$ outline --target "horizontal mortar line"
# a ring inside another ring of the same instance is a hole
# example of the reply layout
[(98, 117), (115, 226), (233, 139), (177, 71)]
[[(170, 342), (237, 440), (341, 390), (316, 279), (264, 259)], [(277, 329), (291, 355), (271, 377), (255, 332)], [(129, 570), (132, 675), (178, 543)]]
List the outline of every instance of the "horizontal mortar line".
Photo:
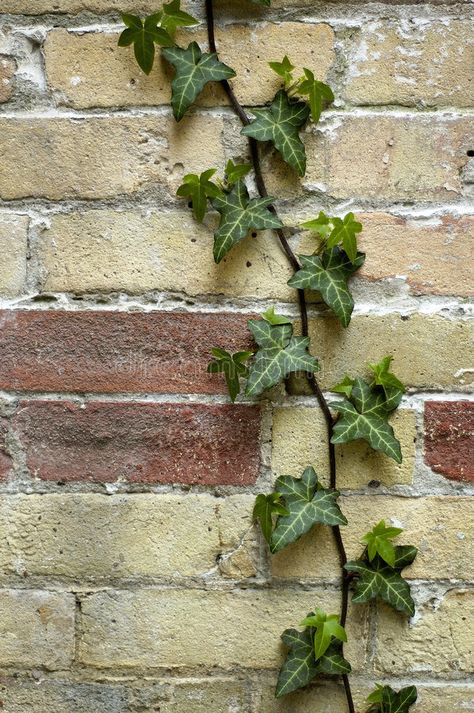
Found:
[[(462, 391), (456, 391), (455, 389), (445, 390), (440, 390), (439, 387), (429, 391), (410, 387), (402, 398), (400, 406), (398, 410), (414, 410), (421, 409), (425, 402), (434, 401), (455, 402), (461, 400), (466, 401), (474, 401), (474, 393)], [(283, 402), (272, 400), (271, 404), (273, 408), (293, 408), (299, 406), (309, 408), (318, 408), (318, 404), (315, 401), (314, 396), (308, 395), (288, 395)], [(324, 390), (324, 395), (327, 401), (336, 401), (342, 398), (342, 395), (329, 391)]]

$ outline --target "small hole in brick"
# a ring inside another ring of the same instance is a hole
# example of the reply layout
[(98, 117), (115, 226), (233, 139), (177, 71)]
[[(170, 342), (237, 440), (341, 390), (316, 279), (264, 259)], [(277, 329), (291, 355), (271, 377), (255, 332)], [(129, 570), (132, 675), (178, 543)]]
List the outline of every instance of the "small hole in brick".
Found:
[(380, 487), (381, 484), (379, 480), (373, 479), (368, 484), (368, 486), (372, 488), (376, 488)]
[(254, 239), (255, 238), (257, 237), (257, 232), (252, 232), (251, 235)]
[(470, 149), (472, 150), (467, 150), (467, 152), (466, 152), (468, 157), (474, 157), (474, 149)]
[(191, 238), (191, 242), (194, 243), (196, 243), (196, 239), (195, 238)]
[(410, 317), (409, 315), (401, 315), (401, 320), (404, 321), (408, 321)]
[(193, 206), (192, 202), (190, 200), (187, 205), (189, 206), (187, 207), (191, 209)]
[(252, 266), (252, 264), (249, 260), (248, 262), (247, 260), (246, 265), (248, 268)]

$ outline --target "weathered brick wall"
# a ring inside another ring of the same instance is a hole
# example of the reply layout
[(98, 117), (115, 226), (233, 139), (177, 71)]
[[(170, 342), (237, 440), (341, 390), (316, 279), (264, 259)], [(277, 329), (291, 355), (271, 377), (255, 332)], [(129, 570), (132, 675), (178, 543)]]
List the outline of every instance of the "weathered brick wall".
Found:
[[(220, 380), (204, 373), (210, 346), (240, 347), (249, 342), (245, 319), (277, 301), (281, 311), (297, 316), (289, 269), (272, 235), (249, 237), (219, 266), (213, 265), (210, 229), (196, 225), (175, 192), (183, 175), (246, 154), (246, 146), (220, 89), (206, 91), (197, 110), (176, 127), (169, 112), (169, 74), (160, 63), (148, 79), (139, 72), (129, 51), (116, 49), (119, 9), (148, 12), (158, 8), (148, 0), (3, 0), (0, 33), (0, 564), (0, 657), (3, 711), (13, 713), (343, 713), (343, 691), (331, 682), (275, 703), (272, 689), (282, 654), (278, 636), (317, 603), (332, 612), (338, 609), (338, 562), (329, 531), (321, 527), (271, 561), (249, 520), (254, 494), (269, 488), (276, 474), (296, 474), (311, 461), (324, 478), (327, 468), (324, 423), (313, 399), (276, 390), (263, 402), (228, 405)], [(326, 390), (351, 366), (355, 371), (391, 352), (395, 371), (410, 388), (393, 420), (405, 456), (401, 466), (359, 444), (337, 448), (342, 504), (351, 524), (343, 531), (350, 557), (358, 554), (361, 533), (383, 516), (401, 524), (421, 553), (409, 573), (419, 610), (410, 624), (384, 607), (351, 607), (348, 651), (359, 712), (374, 681), (417, 682), (421, 695), (416, 710), (433, 713), (474, 710), (472, 639), (468, 629), (473, 617), (473, 440), (468, 437), (474, 408), (468, 392), (473, 366), (468, 305), (474, 231), (474, 81), (473, 3), (444, 0), (423, 4), (278, 0), (263, 14), (245, 2), (221, 2), (218, 37), (223, 59), (237, 69), (236, 91), (247, 107), (269, 99), (278, 84), (265, 63), (287, 54), (332, 84), (338, 100), (316, 129), (307, 130), (308, 173), (298, 182), (272, 153), (264, 157), (269, 184), (289, 225), (324, 210), (360, 213), (367, 262), (354, 284), (357, 308), (347, 332), (314, 305), (310, 316), (314, 350), (322, 361), (321, 383)], [(202, 17), (200, 1), (187, 6)]]

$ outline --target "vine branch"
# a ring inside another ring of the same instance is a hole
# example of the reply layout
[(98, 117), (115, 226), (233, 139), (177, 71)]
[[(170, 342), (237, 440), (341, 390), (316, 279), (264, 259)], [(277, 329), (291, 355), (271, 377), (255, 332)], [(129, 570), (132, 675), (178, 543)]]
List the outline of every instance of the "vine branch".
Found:
[[(306, 378), (312, 392), (316, 398), (324, 416), (327, 428), (330, 475), (330, 488), (337, 489), (337, 477), (335, 447), (331, 442), (334, 420), (327, 402), (314, 374), (307, 373)], [(340, 623), (344, 628), (347, 617), (350, 579), (344, 569), (347, 559), (345, 548), (339, 526), (333, 526), (332, 529), (338, 552), (342, 575), (342, 586)], [(262, 198), (268, 197), (266, 185), (262, 170), (257, 139), (248, 137), (250, 151), (258, 192)], [(244, 126), (250, 124), (250, 120), (245, 110), (238, 100), (230, 83), (225, 79), (220, 82), (236, 114)], [(210, 51), (218, 55), (215, 36), (215, 24), (213, 0), (205, 0), (208, 39)], [(282, 247), (292, 268), (296, 273), (300, 268), (299, 261), (293, 252), (285, 233), (284, 229), (280, 228), (275, 231)], [(308, 311), (304, 290), (297, 289), (303, 337), (309, 336)], [(355, 709), (349, 679), (345, 673), (342, 677), (349, 713), (355, 713)], [(269, 209), (276, 217), (277, 213), (274, 205), (270, 205)]]

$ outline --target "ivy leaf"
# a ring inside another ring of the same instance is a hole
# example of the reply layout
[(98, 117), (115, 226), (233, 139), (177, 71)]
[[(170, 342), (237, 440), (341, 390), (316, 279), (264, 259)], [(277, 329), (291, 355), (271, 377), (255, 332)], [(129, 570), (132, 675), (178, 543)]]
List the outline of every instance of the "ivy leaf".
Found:
[(353, 213), (349, 213), (342, 219), (335, 217), (331, 218), (334, 227), (327, 240), (327, 248), (334, 247), (342, 242), (343, 247), (349, 258), (353, 264), (356, 260), (358, 255), (357, 248), (357, 239), (356, 235), (362, 231), (362, 224), (356, 221)]
[(295, 68), (291, 63), (288, 57), (286, 54), (282, 62), (278, 62), (274, 61), (269, 63), (269, 65), (274, 72), (278, 75), (284, 79), (285, 85), (289, 85), (293, 80), (292, 73)]
[(301, 224), (301, 227), (312, 231), (317, 233), (323, 240), (326, 240), (333, 228), (330, 217), (325, 214), (324, 211), (320, 211), (318, 218), (307, 221)]
[(270, 550), (275, 553), (294, 542), (318, 523), (329, 525), (346, 525), (347, 521), (336, 502), (339, 495), (337, 491), (323, 488), (319, 485), (317, 475), (312, 467), (307, 467), (303, 473), (301, 479), (290, 476), (282, 476), (277, 479), (275, 488), (284, 498), (289, 515), (279, 516), (271, 539)]
[(139, 17), (131, 14), (122, 14), (122, 20), (127, 27), (121, 34), (118, 41), (119, 47), (124, 47), (133, 44), (136, 61), (145, 74), (149, 75), (154, 64), (155, 52), (155, 43), (164, 47), (171, 47), (174, 43), (172, 38), (165, 29), (158, 27), (158, 23), (161, 18), (161, 13), (157, 13), (146, 17), (144, 21)]
[(263, 494), (257, 495), (253, 512), (253, 517), (254, 521), (258, 521), (260, 525), (266, 541), (270, 544), (273, 527), (273, 515), (287, 515), (288, 511), (284, 505), (281, 497), (281, 493), (275, 492), (267, 495)]
[(390, 372), (390, 366), (394, 356), (386, 356), (378, 363), (368, 365), (374, 374), (374, 383), (383, 387), (386, 395), (390, 395), (390, 389), (397, 389), (403, 393), (405, 392), (405, 388), (403, 384), (394, 374)]
[(272, 325), (276, 325), (291, 324), (290, 319), (284, 316), (276, 314), (274, 306), (272, 306), (265, 311), (262, 315), (263, 319), (264, 319)]
[(334, 311), (344, 327), (348, 326), (354, 306), (354, 302), (348, 287), (348, 280), (355, 271), (361, 267), (366, 257), (363, 253), (358, 253), (356, 261), (351, 262), (344, 251), (337, 246), (329, 250), (325, 250), (320, 257), (316, 255), (307, 256), (301, 255), (299, 257), (303, 267), (287, 282), (289, 286), (299, 289), (305, 289), (309, 288), (318, 291), (327, 305)]
[(278, 383), (291, 373), (300, 371), (305, 372), (313, 372), (319, 370), (319, 365), (317, 360), (308, 353), (309, 337), (293, 336), (293, 328), (291, 324), (272, 325), (265, 320), (248, 320), (249, 328), (260, 348), (256, 354), (250, 370), (246, 391), (247, 396), (256, 396)]
[(303, 102), (291, 102), (285, 90), (280, 90), (276, 95), (269, 109), (254, 109), (253, 112), (256, 118), (247, 126), (242, 129), (241, 133), (261, 141), (272, 141), (276, 148), (281, 154), (283, 158), (300, 176), (304, 176), (306, 169), (306, 157), (304, 145), (299, 136), (299, 131), (307, 121), (310, 110), (307, 104)]
[(399, 463), (403, 460), (399, 442), (395, 437), (393, 429), (387, 421), (389, 409), (383, 393), (375, 393), (366, 382), (359, 378), (355, 380), (351, 395), (351, 401), (347, 400), (330, 403), (330, 407), (338, 411), (340, 417), (334, 425), (331, 443), (337, 444), (344, 443), (359, 439), (365, 439), (373, 449), (381, 451)]
[(251, 229), (257, 230), (282, 227), (281, 221), (267, 208), (273, 201), (272, 197), (250, 199), (247, 189), (243, 181), (238, 181), (229, 193), (222, 193), (213, 201), (212, 205), (221, 215), (220, 224), (214, 236), (214, 260), (218, 264), (232, 247), (245, 237)]
[(328, 675), (339, 675), (351, 673), (351, 664), (341, 655), (341, 645), (337, 642), (333, 642), (329, 647), (325, 654), (317, 661), (317, 673), (320, 673)]
[(313, 122), (316, 123), (319, 121), (324, 105), (334, 102), (334, 95), (329, 85), (315, 79), (313, 72), (304, 67), (304, 76), (300, 81), (298, 88), (298, 92), (308, 97)]
[(248, 174), (253, 167), (249, 164), (236, 164), (230, 159), (229, 159), (226, 166), (225, 173), (226, 181), (228, 186), (231, 187), (240, 180), (244, 178)]
[(347, 642), (347, 635), (344, 628), (340, 625), (338, 615), (327, 615), (322, 609), (317, 609), (314, 613), (304, 619), (300, 625), (302, 626), (314, 628), (315, 632), (314, 637), (315, 660), (319, 660), (327, 651), (333, 638), (343, 642)]
[(203, 53), (196, 42), (192, 42), (186, 49), (174, 46), (163, 48), (162, 53), (166, 60), (176, 68), (176, 75), (172, 82), (172, 102), (173, 113), (177, 121), (181, 120), (189, 107), (191, 106), (206, 84), (211, 81), (218, 81), (235, 76), (234, 70), (218, 60), (216, 53)]
[(408, 713), (409, 709), (417, 700), (417, 690), (415, 686), (411, 686), (401, 689), (398, 693), (389, 686), (385, 686), (377, 685), (376, 689), (367, 699), (368, 702), (376, 704), (368, 709), (367, 713)]
[(349, 400), (352, 393), (353, 386), (355, 385), (355, 380), (350, 377), (346, 375), (343, 380), (339, 383), (333, 386), (330, 390), (334, 393), (341, 393), (345, 395)]
[(160, 22), (161, 27), (167, 31), (170, 35), (174, 35), (177, 28), (181, 26), (191, 26), (199, 24), (199, 21), (187, 13), (180, 9), (180, 0), (173, 0), (169, 3), (163, 5)]
[(225, 378), (232, 403), (240, 392), (240, 377), (246, 377), (248, 374), (248, 369), (244, 364), (254, 353), (250, 351), (243, 351), (232, 354), (220, 348), (214, 348), (211, 350), (215, 359), (210, 362), (207, 369), (208, 373), (224, 373)]
[(382, 520), (369, 532), (362, 537), (362, 542), (366, 544), (369, 560), (372, 561), (377, 554), (388, 564), (394, 568), (396, 554), (394, 545), (389, 541), (403, 532), (402, 528), (390, 527), (386, 527), (384, 519)]
[(183, 183), (177, 190), (177, 196), (188, 198), (192, 201), (193, 214), (196, 220), (202, 222), (207, 210), (207, 198), (217, 198), (222, 192), (218, 186), (209, 179), (216, 173), (216, 169), (209, 169), (199, 175), (193, 174), (188, 174), (184, 176)]
[(412, 598), (409, 584), (400, 574), (401, 570), (413, 562), (418, 550), (412, 546), (400, 546), (395, 548), (395, 564), (393, 568), (389, 566), (377, 555), (371, 563), (361, 559), (348, 562), (345, 566), (346, 570), (357, 575), (352, 602), (357, 603), (364, 603), (374, 598), (379, 598), (388, 603), (397, 610), (412, 616), (415, 610), (414, 602)]

